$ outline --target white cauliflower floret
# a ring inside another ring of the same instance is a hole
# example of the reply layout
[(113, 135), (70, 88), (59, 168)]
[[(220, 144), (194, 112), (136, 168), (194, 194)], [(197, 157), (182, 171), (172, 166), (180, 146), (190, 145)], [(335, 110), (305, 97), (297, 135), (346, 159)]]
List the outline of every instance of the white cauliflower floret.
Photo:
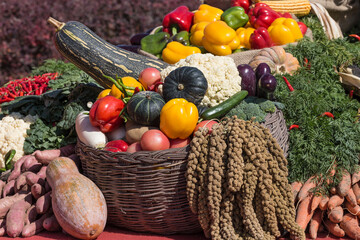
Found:
[(30, 128), (30, 124), (34, 122), (38, 118), (30, 115), (25, 117), (18, 113), (13, 113), (9, 115), (4, 117), (0, 121), (0, 168), (5, 168), (5, 163), (4, 158), (7, 152), (8, 152), (12, 149), (16, 150), (16, 153), (12, 161), (15, 162), (19, 159), (24, 155), (23, 146), (25, 139), (27, 136), (26, 130)]
[(181, 60), (175, 64), (168, 67), (161, 71), (161, 75), (162, 81), (165, 81), (166, 76), (172, 71), (179, 67), (188, 66), (196, 67), (202, 71), (208, 82), (208, 89), (201, 104), (210, 107), (215, 106), (227, 99), (236, 93), (241, 90), (241, 78), (237, 69), (237, 67), (233, 59), (229, 57), (223, 56), (215, 56), (209, 52), (205, 54), (195, 54), (191, 55), (186, 58)]

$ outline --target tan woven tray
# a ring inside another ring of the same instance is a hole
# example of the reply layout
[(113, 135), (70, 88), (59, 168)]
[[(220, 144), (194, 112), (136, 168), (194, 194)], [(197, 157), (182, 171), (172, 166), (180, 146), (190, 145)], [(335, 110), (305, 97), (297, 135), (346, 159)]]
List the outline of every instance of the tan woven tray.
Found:
[[(98, 186), (105, 196), (108, 208), (108, 224), (138, 232), (149, 232), (166, 235), (180, 233), (184, 233), (188, 234), (203, 231), (198, 221), (197, 216), (192, 213), (189, 207), (186, 194), (186, 183), (185, 174), (187, 166), (187, 158), (189, 146), (182, 148), (151, 152), (147, 151), (142, 151), (134, 153), (116, 153), (95, 149), (84, 144), (78, 140), (76, 150), (82, 164), (83, 174), (89, 178)], [(282, 112), (278, 110), (274, 113), (267, 116), (264, 125), (269, 128), (283, 150), (287, 151), (288, 138), (288, 134)]]

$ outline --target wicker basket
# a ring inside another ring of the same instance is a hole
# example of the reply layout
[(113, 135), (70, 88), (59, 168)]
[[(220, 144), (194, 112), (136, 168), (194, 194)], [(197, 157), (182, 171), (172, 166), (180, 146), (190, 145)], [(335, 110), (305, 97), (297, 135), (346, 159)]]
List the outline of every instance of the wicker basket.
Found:
[[(134, 153), (116, 153), (95, 149), (84, 144), (78, 140), (76, 150), (82, 164), (83, 174), (89, 178), (98, 186), (105, 196), (108, 208), (108, 223), (115, 226), (132, 230), (138, 232), (149, 232), (166, 235), (180, 233), (186, 233), (188, 234), (203, 231), (198, 221), (197, 216), (192, 213), (189, 207), (186, 194), (186, 182), (185, 175), (187, 164), (187, 157), (189, 146), (182, 148), (151, 152), (147, 151), (142, 151)], [(265, 126), (269, 128), (274, 136), (277, 140), (286, 153), (287, 147), (288, 134), (282, 112), (279, 110), (273, 114), (269, 114), (266, 118)]]

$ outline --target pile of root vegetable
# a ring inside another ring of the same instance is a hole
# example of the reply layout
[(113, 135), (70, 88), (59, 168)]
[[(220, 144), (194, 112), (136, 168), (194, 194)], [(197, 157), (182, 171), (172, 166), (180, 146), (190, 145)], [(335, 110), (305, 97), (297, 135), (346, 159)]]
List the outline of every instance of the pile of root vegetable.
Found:
[(197, 131), (191, 143), (188, 160), (187, 181), (187, 195), (191, 209), (197, 216), (206, 236), (215, 239), (275, 239), (288, 231), (295, 239), (305, 239), (305, 232), (295, 221), (295, 210), (293, 197), (288, 179), (287, 161), (282, 150), (268, 129), (255, 122), (241, 120), (235, 116), (230, 119), (225, 119), (219, 124), (212, 128), (211, 134), (205, 127)]
[[(360, 229), (358, 221), (360, 214), (360, 171), (350, 174), (345, 170), (341, 175), (342, 177), (336, 181), (337, 183), (328, 182), (330, 187), (327, 193), (324, 190), (319, 188), (322, 180), (315, 176), (311, 177), (303, 184), (300, 182), (294, 182), (291, 184), (297, 209), (296, 221), (305, 231), (307, 228), (311, 239), (316, 239), (319, 232), (326, 231), (337, 237), (345, 237), (345, 235), (353, 239), (360, 239)], [(335, 170), (331, 169), (328, 175), (335, 175)]]
[(52, 190), (46, 179), (46, 172), (47, 166), (52, 159), (62, 156), (71, 158), (79, 164), (74, 145), (69, 145), (55, 150), (38, 150), (29, 155), (25, 155), (16, 162), (12, 170), (1, 175), (0, 186), (1, 197), (0, 200), (0, 236), (17, 237), (30, 237), (44, 230), (51, 231), (61, 231), (61, 228), (52, 210), (51, 197)]

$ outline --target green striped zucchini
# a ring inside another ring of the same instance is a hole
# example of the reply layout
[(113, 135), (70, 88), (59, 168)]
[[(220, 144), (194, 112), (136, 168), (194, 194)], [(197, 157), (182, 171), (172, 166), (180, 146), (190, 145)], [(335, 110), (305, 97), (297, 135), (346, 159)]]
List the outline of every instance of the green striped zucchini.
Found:
[(109, 76), (113, 78), (117, 76), (121, 77), (130, 76), (138, 79), (139, 75), (144, 68), (153, 67), (161, 71), (163, 69), (169, 65), (161, 60), (151, 58), (122, 49), (111, 44), (102, 39), (82, 23), (75, 21), (70, 21), (66, 23), (60, 22), (50, 17), (47, 21), (56, 28), (55, 41), (55, 45), (60, 54), (68, 60), (91, 76), (96, 81), (105, 88), (111, 88), (113, 83), (103, 76)]

